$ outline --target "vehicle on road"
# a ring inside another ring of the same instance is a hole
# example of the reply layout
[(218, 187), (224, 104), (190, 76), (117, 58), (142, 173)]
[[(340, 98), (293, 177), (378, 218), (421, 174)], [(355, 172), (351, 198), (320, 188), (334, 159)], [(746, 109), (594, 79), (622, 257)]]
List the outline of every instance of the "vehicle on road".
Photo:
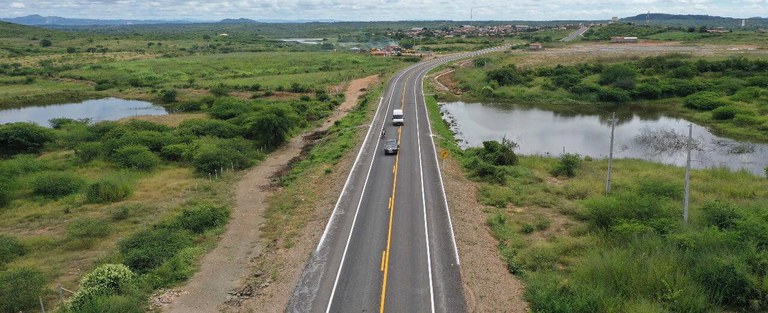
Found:
[(403, 110), (399, 109), (394, 109), (396, 110), (393, 110), (392, 120), (392, 124), (395, 126), (399, 126), (404, 125), (404, 119)]
[(384, 151), (385, 155), (393, 154), (397, 154), (399, 151), (399, 144), (397, 140), (398, 139), (387, 139), (384, 146)]

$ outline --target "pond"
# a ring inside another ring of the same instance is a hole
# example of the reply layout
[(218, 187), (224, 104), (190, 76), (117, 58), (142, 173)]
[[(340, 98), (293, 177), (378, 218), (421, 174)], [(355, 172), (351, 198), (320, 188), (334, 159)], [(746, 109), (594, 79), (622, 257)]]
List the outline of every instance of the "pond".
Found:
[(296, 43), (315, 45), (322, 43), (324, 40), (324, 38), (288, 38), (284, 39), (280, 39), (281, 41), (286, 42), (298, 42)]
[(89, 119), (93, 121), (116, 120), (126, 117), (141, 115), (163, 115), (168, 114), (165, 108), (153, 104), (149, 102), (133, 100), (128, 100), (116, 98), (102, 98), (104, 99), (88, 100), (77, 103), (59, 104), (40, 106), (33, 106), (18, 108), (4, 109), (0, 110), (0, 124), (16, 122), (32, 122), (42, 126), (50, 126), (48, 121), (53, 118)]
[[(441, 104), (441, 110), (463, 148), (481, 146), (483, 141), (496, 140), (506, 137), (519, 145), (517, 152), (524, 155), (542, 155), (559, 156), (563, 151), (598, 158), (605, 158), (609, 154), (611, 122), (610, 114), (560, 113), (542, 109), (514, 106), (508, 109), (489, 105), (455, 102)], [(685, 166), (688, 129), (689, 121), (656, 113), (641, 114), (629, 112), (617, 113), (617, 122), (615, 130), (614, 158), (636, 158), (665, 164)], [(733, 170), (743, 169), (760, 176), (765, 175), (764, 169), (768, 164), (768, 145), (743, 142), (717, 136), (709, 132), (706, 128), (693, 124), (694, 149), (692, 155), (692, 168), (726, 167)]]

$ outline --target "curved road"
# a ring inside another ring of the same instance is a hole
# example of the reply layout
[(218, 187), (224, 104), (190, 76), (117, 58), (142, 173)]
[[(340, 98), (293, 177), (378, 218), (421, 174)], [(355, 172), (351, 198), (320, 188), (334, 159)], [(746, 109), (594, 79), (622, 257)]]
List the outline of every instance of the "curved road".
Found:
[[(505, 48), (501, 47), (469, 53), (457, 54), (418, 63), (403, 70), (392, 78), (378, 106), (376, 113), (318, 246), (303, 270), (285, 312), (461, 312), (466, 311), (460, 272), (460, 263), (447, 204), (423, 94), (423, 79), (427, 72), (442, 64)], [(383, 127), (386, 131), (386, 139), (398, 138), (400, 143), (400, 153), (396, 155), (383, 155), (384, 140), (379, 137)], [(391, 112), (395, 109), (404, 109), (405, 125), (400, 127), (391, 126)]]

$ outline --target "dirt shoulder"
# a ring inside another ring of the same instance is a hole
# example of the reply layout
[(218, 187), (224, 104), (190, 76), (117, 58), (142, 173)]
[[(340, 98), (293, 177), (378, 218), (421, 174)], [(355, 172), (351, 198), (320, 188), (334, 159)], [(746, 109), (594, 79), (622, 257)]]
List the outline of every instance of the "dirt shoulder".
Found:
[[(266, 243), (260, 241), (261, 232), (260, 228), (264, 221), (264, 213), (268, 206), (268, 199), (275, 191), (269, 188), (273, 176), (293, 159), (300, 156), (302, 149), (306, 144), (306, 135), (319, 131), (325, 130), (347, 114), (357, 103), (359, 98), (370, 85), (378, 81), (378, 77), (374, 75), (350, 82), (345, 93), (345, 101), (319, 128), (296, 137), (271, 154), (259, 165), (250, 169), (236, 186), (236, 204), (232, 211), (229, 223), (216, 248), (206, 254), (202, 259), (199, 271), (182, 287), (172, 290), (157, 298), (155, 302), (162, 302), (164, 312), (195, 312), (238, 311), (283, 311), (292, 290), (293, 279), (276, 280), (259, 289), (258, 305), (244, 304), (238, 295), (243, 293), (242, 286), (252, 273), (253, 262), (259, 258)], [(312, 248), (299, 239), (289, 255), (293, 257), (280, 266), (286, 272), (271, 276), (296, 278), (303, 264), (295, 261), (307, 255)], [(314, 232), (315, 228), (309, 225), (301, 231)], [(336, 180), (343, 182), (343, 177), (335, 177)]]
[(468, 312), (527, 312), (528, 305), (523, 297), (524, 291), (524, 286), (520, 280), (508, 272), (497, 247), (498, 241), (491, 234), (483, 207), (476, 199), (476, 186), (465, 178), (458, 160), (449, 158), (441, 164), (448, 203), (451, 211), (461, 263), (462, 278), (464, 285)]

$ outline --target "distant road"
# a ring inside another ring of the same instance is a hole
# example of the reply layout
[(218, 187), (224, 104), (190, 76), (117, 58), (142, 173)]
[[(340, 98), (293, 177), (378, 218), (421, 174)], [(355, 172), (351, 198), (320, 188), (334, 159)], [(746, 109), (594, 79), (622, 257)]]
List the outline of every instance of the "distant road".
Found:
[[(444, 190), (423, 93), (423, 79), (430, 70), (442, 64), (506, 48), (503, 47), (453, 55), (417, 63), (400, 72), (391, 79), (378, 107), (377, 111), (319, 244), (303, 270), (285, 312), (465, 312), (466, 308), (460, 271), (460, 264)], [(400, 151), (398, 155), (386, 156), (383, 152), (384, 139), (379, 138), (383, 127), (386, 131), (386, 139), (399, 139)], [(401, 108), (405, 111), (405, 126), (391, 126), (391, 110)]]
[(581, 28), (575, 31), (568, 36), (562, 39), (560, 40), (564, 42), (569, 42), (574, 40), (583, 35), (589, 28), (588, 26), (582, 26)]

